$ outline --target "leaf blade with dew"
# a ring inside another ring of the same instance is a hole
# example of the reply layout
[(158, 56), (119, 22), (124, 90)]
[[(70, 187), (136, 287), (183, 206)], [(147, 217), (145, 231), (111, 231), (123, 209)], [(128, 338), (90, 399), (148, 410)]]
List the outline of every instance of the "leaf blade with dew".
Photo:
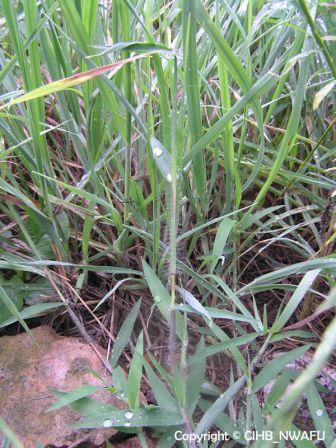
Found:
[(72, 427), (77, 428), (100, 428), (105, 427), (123, 428), (127, 429), (143, 427), (162, 427), (177, 426), (183, 423), (182, 415), (159, 409), (150, 409), (138, 408), (135, 410), (125, 410), (123, 411), (115, 410), (108, 413), (104, 413), (93, 416), (84, 420), (81, 420), (73, 424)]
[(160, 141), (153, 137), (150, 137), (150, 144), (154, 160), (162, 175), (164, 179), (171, 183), (172, 181), (172, 160), (171, 155), (163, 145)]
[(194, 433), (201, 434), (206, 433), (207, 430), (213, 425), (217, 418), (225, 409), (233, 398), (245, 384), (246, 379), (243, 375), (242, 377), (232, 384), (228, 388), (210, 407), (204, 414), (197, 426)]
[[(149, 288), (152, 294), (154, 300), (161, 313), (167, 322), (169, 322), (170, 316), (171, 298), (169, 293), (155, 273), (152, 269), (143, 258), (142, 260), (143, 272)], [(179, 313), (176, 313), (176, 333), (181, 340), (183, 331), (183, 324), (181, 316)]]
[[(266, 428), (272, 430), (276, 430), (282, 427), (282, 425), (293, 419), (292, 410), (296, 408), (306, 390), (323, 368), (336, 346), (335, 334), (336, 330), (336, 318), (334, 318), (329, 325), (322, 336), (321, 341), (314, 354), (311, 363), (304, 369), (291, 386), (291, 393), (286, 396), (283, 401), (277, 412), (270, 420)], [(265, 443), (261, 446), (268, 446)]]
[(331, 447), (334, 440), (333, 425), (327, 411), (322, 399), (315, 385), (312, 382), (307, 389), (306, 394), (307, 402), (310, 412), (312, 418), (314, 422), (315, 427), (317, 431), (324, 435), (324, 442), (327, 447)]
[(129, 313), (127, 317), (121, 326), (117, 337), (115, 341), (111, 355), (109, 361), (112, 367), (112, 368), (116, 367), (119, 359), (125, 347), (128, 343), (132, 333), (135, 322), (138, 316), (141, 304), (141, 300), (139, 300), (132, 308)]
[(178, 290), (183, 300), (184, 301), (193, 309), (200, 314), (204, 316), (211, 321), (211, 317), (207, 310), (206, 309), (195, 296), (188, 291), (183, 288), (177, 287), (177, 292)]
[(263, 413), (266, 414), (272, 411), (272, 410), (284, 396), (287, 389), (293, 376), (293, 374), (290, 370), (286, 371), (286, 369), (275, 381), (270, 391), (267, 395), (263, 408)]

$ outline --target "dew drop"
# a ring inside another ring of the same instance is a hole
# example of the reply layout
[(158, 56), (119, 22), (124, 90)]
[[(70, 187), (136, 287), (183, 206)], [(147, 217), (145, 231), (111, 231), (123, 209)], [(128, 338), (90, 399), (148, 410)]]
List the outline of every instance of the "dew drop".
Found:
[(155, 295), (154, 300), (156, 303), (160, 303), (162, 301), (161, 297), (157, 296), (156, 297)]
[(125, 422), (124, 426), (126, 427), (130, 427), (131, 425), (131, 423), (129, 422)]
[(166, 177), (166, 180), (170, 183), (172, 183), (172, 176), (169, 172)]
[(113, 426), (113, 424), (112, 420), (105, 420), (104, 422), (103, 420), (102, 426), (105, 428), (109, 428)]
[(133, 413), (129, 411), (127, 411), (126, 413), (125, 411), (124, 417), (128, 420), (132, 419), (133, 415)]
[(319, 409), (317, 411), (316, 409), (316, 414), (319, 418), (320, 417), (323, 415), (323, 410)]
[(154, 147), (153, 149), (153, 153), (155, 157), (160, 157), (163, 153), (162, 149), (158, 147)]

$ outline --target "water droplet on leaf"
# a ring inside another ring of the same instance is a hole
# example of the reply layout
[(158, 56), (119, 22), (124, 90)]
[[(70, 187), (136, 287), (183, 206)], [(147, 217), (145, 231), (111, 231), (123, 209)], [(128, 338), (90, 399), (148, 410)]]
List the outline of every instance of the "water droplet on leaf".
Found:
[(317, 416), (321, 417), (323, 414), (323, 410), (320, 409), (316, 410), (316, 412)]
[(124, 426), (126, 427), (130, 427), (131, 425), (131, 423), (129, 422), (125, 422)]
[(102, 426), (105, 428), (109, 428), (113, 426), (113, 424), (112, 420), (105, 420), (104, 422), (103, 420)]
[(166, 177), (166, 180), (170, 183), (172, 183), (172, 176), (169, 172)]
[(153, 153), (155, 157), (160, 157), (163, 153), (162, 149), (158, 147), (154, 147), (153, 149)]
[(127, 411), (126, 413), (125, 411), (124, 417), (128, 420), (132, 419), (133, 415), (133, 413), (129, 411)]

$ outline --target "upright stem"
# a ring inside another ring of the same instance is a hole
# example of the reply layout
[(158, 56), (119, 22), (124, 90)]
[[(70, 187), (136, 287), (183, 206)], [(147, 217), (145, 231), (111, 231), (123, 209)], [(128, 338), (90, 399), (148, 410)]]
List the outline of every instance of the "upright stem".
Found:
[[(130, 217), (131, 184), (131, 155), (132, 133), (132, 116), (130, 110), (126, 109), (125, 117), (126, 127), (126, 142), (125, 165), (124, 181), (125, 188), (124, 192), (125, 196), (124, 215), (124, 224), (128, 225)], [(122, 32), (123, 40), (127, 42), (131, 40), (131, 36), (130, 27), (131, 29), (130, 18), (128, 8), (119, 8), (120, 17), (122, 26)], [(132, 73), (130, 64), (127, 64), (123, 70), (124, 76), (123, 85), (125, 97), (130, 104), (132, 101)], [(127, 51), (122, 53), (125, 58), (129, 57), (129, 52)], [(128, 232), (126, 232), (124, 236), (124, 241), (126, 242)]]
[(176, 249), (177, 237), (177, 229), (179, 217), (177, 202), (177, 184), (178, 180), (177, 165), (177, 149), (176, 142), (177, 120), (177, 61), (175, 57), (174, 64), (174, 79), (172, 97), (172, 114), (171, 137), (171, 175), (170, 190), (171, 202), (170, 225), (170, 271), (169, 275), (171, 294), (169, 336), (169, 355), (168, 359), (171, 369), (174, 370), (177, 361), (176, 354), (177, 343), (176, 342), (175, 306), (176, 300), (176, 261), (177, 253)]

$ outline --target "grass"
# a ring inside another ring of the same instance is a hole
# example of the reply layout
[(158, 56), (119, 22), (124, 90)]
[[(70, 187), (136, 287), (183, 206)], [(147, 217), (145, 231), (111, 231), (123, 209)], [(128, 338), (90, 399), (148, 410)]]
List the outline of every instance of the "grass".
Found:
[[(305, 406), (311, 414), (310, 429), (325, 430), (325, 447), (335, 447), (332, 423), (335, 412), (317, 378), (335, 348), (335, 206), (335, 73), (335, 7), (326, 2), (300, 0), (278, 4), (264, 0), (155, 0), (99, 0), (17, 1), (4, 0), (0, 6), (2, 43), (0, 49), (0, 269), (0, 328), (6, 333), (18, 322), (29, 332), (30, 322), (45, 322), (51, 315), (62, 326), (71, 319), (73, 331), (91, 341), (88, 330), (95, 326), (101, 344), (112, 348), (109, 359), (117, 392), (126, 398), (132, 419), (107, 406), (106, 412), (86, 418), (79, 425), (101, 427), (106, 419), (122, 431), (136, 433), (143, 447), (151, 427), (160, 447), (173, 446), (175, 429), (200, 434), (216, 428), (232, 435), (238, 430), (241, 437), (226, 446), (253, 445), (242, 437), (248, 430), (308, 429), (301, 411)], [(312, 363), (300, 375), (287, 365), (306, 353), (315, 353)], [(151, 390), (155, 398), (151, 407), (140, 405), (140, 393)], [(272, 381), (276, 382), (268, 398), (262, 388)], [(189, 441), (180, 446), (208, 446), (206, 442)], [(64, 402), (81, 404), (75, 393)], [(18, 443), (5, 424), (1, 424), (13, 443)], [(271, 441), (258, 442), (254, 446), (273, 446)], [(292, 394), (285, 396), (287, 385), (293, 384)], [(120, 366), (128, 369), (127, 380)]]

